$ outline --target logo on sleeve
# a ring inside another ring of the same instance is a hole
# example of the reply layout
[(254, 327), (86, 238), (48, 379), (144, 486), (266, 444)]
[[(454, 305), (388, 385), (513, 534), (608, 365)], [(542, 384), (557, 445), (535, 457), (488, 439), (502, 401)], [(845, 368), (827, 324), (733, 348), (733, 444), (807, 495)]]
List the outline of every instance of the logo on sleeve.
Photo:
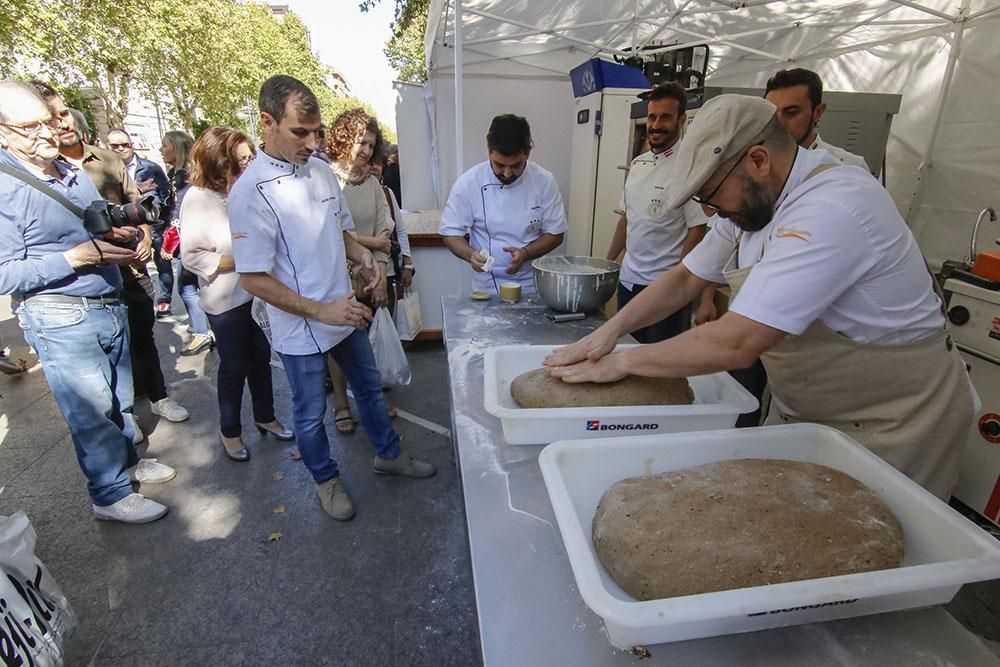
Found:
[(775, 234), (777, 238), (796, 238), (808, 243), (811, 241), (811, 232), (792, 226), (781, 226), (776, 230)]
[(231, 237), (235, 240), (237, 239), (248, 238), (248, 235), (249, 236), (247, 232), (233, 232)]

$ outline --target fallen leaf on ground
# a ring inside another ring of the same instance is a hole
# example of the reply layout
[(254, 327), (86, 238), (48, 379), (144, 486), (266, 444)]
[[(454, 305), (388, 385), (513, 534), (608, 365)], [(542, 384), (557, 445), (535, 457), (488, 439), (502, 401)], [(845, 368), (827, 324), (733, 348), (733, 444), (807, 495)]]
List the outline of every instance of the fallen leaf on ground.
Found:
[(280, 540), (283, 536), (281, 532), (271, 532), (267, 537), (267, 542), (275, 542)]
[(277, 514), (280, 513), (285, 513), (286, 509), (284, 505), (279, 505), (275, 507), (274, 507), (272, 511)]
[(646, 647), (639, 645), (632, 647), (631, 652), (634, 656), (640, 659), (651, 658), (651, 653)]
[(294, 460), (299, 460), (302, 458), (300, 453), (298, 449), (292, 449), (291, 454), (291, 459)]
[(280, 481), (285, 478), (285, 474), (281, 471), (276, 471), (273, 475), (273, 480), (276, 481)]

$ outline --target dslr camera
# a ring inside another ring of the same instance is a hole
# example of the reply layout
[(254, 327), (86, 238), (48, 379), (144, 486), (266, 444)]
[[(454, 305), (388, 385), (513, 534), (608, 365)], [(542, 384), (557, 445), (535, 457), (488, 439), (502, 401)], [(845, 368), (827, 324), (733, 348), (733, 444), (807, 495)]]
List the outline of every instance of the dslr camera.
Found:
[(135, 226), (157, 222), (159, 217), (160, 205), (153, 194), (146, 194), (137, 201), (117, 206), (103, 200), (94, 201), (84, 210), (83, 217), (84, 227), (92, 236), (100, 236), (105, 234), (115, 227)]

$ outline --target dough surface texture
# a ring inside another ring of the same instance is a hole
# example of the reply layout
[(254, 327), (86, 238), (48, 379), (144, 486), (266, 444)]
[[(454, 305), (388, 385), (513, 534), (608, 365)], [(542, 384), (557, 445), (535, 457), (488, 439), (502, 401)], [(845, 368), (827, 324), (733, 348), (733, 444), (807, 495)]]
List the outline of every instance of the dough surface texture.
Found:
[(511, 384), (511, 395), (521, 408), (607, 407), (613, 406), (662, 405), (687, 405), (694, 402), (694, 394), (686, 378), (651, 378), (636, 376), (629, 376), (619, 381), (610, 383), (587, 383), (571, 384), (550, 376), (545, 369), (536, 369), (517, 376)]
[(615, 483), (603, 494), (592, 523), (592, 537), (600, 562), (623, 589), (638, 600), (658, 599), (900, 567), (904, 553), (904, 537), (900, 522), (880, 498), (853, 477), (831, 468), (809, 463), (771, 459), (738, 459), (718, 462), (650, 476), (628, 478)]

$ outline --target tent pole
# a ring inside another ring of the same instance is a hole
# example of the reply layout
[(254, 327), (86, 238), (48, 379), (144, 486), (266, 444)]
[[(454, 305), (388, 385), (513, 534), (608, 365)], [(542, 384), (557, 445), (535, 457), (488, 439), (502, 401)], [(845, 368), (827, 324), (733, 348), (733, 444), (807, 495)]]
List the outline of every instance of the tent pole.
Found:
[[(970, 0), (963, 0), (955, 33), (954, 38), (950, 43), (949, 56), (945, 71), (942, 80), (941, 93), (938, 101), (935, 120), (930, 138), (922, 156), (917, 175), (916, 191), (912, 199), (906, 217), (907, 224), (912, 226), (921, 207), (924, 193), (926, 189), (925, 185), (927, 172), (933, 165), (933, 155), (944, 116), (944, 111), (949, 99), (957, 62), (960, 56), (963, 38), (967, 23), (965, 19), (969, 11)], [(920, 230), (914, 230), (915, 234)]]
[(463, 59), (463, 11), (462, 0), (455, 0), (454, 33), (454, 61), (455, 71), (454, 75), (455, 93), (455, 129), (456, 171), (455, 176), (456, 180), (464, 171), (463, 159), (464, 151), (464, 129), (463, 125), (464, 115), (464, 82)]

